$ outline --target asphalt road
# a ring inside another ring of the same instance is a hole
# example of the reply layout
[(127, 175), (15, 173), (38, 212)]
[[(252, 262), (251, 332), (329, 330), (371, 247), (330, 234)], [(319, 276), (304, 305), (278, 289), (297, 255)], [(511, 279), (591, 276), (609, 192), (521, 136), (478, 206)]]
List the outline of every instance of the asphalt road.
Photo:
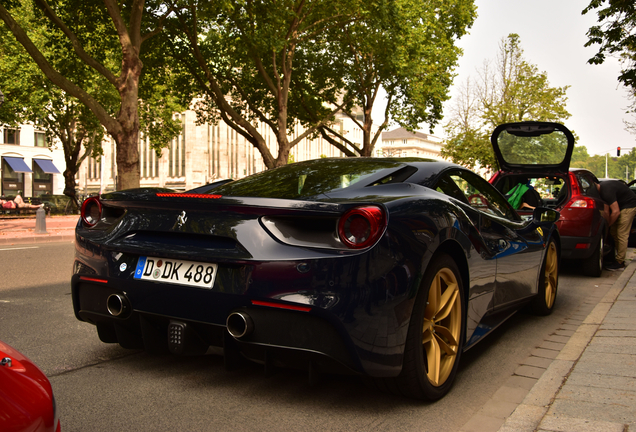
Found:
[(619, 273), (604, 272), (601, 278), (583, 277), (576, 266), (562, 269), (556, 308), (550, 317), (539, 317), (518, 313), (485, 340), (464, 355), (453, 391), (440, 401), (430, 404), (384, 394), (368, 387), (361, 378), (324, 375), (312, 388), (303, 372), (281, 369), (266, 377), (261, 366), (250, 364), (232, 371), (224, 370), (222, 356), (214, 355), (192, 357), (154, 356), (99, 342), (94, 326), (75, 320), (70, 297), (70, 280), (74, 246), (65, 242), (4, 247), (0, 248), (0, 338), (30, 357), (49, 376), (55, 393), (63, 431), (274, 431), (330, 430), (337, 431), (456, 431), (470, 419), (506, 381), (522, 361), (584, 303), (597, 285), (611, 285)]

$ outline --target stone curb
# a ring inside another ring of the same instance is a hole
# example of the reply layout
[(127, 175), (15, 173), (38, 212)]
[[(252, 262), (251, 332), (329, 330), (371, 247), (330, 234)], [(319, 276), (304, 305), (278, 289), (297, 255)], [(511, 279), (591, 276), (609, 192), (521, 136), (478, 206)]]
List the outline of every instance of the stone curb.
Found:
[[(505, 421), (498, 432), (535, 432), (545, 419), (548, 424), (550, 420), (546, 415), (565, 382), (599, 328), (612, 306), (631, 278), (636, 270), (636, 260), (633, 260), (622, 273), (603, 298), (586, 318), (550, 365), (529, 392), (522, 402)], [(585, 419), (570, 419), (586, 423), (591, 422)]]
[(0, 245), (9, 245), (33, 243), (64, 242), (73, 242), (75, 238), (74, 230), (72, 233), (59, 233), (37, 234), (29, 234), (17, 237), (8, 236), (4, 238), (0, 235)]

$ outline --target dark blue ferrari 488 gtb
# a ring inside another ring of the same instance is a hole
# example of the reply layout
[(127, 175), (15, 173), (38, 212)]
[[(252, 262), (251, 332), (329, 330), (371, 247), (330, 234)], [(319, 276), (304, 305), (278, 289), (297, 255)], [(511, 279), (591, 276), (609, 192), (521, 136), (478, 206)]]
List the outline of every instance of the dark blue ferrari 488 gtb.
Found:
[(316, 160), (296, 163), (229, 182), (222, 182), (180, 194), (168, 189), (139, 189), (108, 193), (85, 200), (76, 232), (76, 255), (71, 287), (76, 318), (96, 326), (100, 340), (130, 348), (178, 354), (203, 354), (211, 347), (222, 348), (228, 366), (243, 357), (265, 365), (304, 368), (311, 378), (322, 372), (366, 375), (381, 388), (419, 399), (437, 400), (450, 390), (461, 354), (522, 306), (544, 316), (553, 310), (557, 291), (561, 239), (555, 227), (559, 212), (537, 207), (530, 219), (524, 221), (495, 188), (477, 174), (451, 163), (415, 158), (349, 158)]

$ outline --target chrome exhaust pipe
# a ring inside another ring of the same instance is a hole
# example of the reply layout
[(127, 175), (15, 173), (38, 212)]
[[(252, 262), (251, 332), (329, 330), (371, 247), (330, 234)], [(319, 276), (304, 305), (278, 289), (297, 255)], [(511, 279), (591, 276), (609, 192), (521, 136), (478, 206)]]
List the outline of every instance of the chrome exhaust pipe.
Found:
[(110, 314), (115, 317), (119, 317), (123, 318), (127, 316), (130, 312), (131, 308), (130, 303), (126, 296), (121, 294), (111, 294), (107, 299), (107, 309)]
[(232, 312), (228, 317), (226, 321), (226, 325), (227, 329), (231, 336), (237, 339), (244, 337), (252, 333), (254, 326), (253, 321), (247, 313), (243, 312)]

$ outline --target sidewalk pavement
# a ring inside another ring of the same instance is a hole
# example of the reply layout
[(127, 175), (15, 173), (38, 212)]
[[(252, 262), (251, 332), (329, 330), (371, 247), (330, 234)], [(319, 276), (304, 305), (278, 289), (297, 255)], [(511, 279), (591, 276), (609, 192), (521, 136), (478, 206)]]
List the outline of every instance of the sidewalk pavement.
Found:
[[(461, 432), (621, 432), (636, 429), (636, 259), (632, 259), (612, 286), (599, 287), (599, 299), (593, 299), (562, 326), (557, 333), (546, 340), (495, 395), (461, 428)], [(26, 243), (60, 241), (73, 241), (78, 216), (54, 216), (46, 218), (46, 234), (35, 234), (36, 218), (0, 219), (0, 246)]]
[[(47, 216), (45, 219), (45, 233), (36, 233), (36, 215), (31, 217), (7, 218), (0, 217), (0, 246), (5, 245), (11, 245), (29, 243), (45, 242), (64, 241), (72, 242), (75, 238), (74, 231), (79, 215), (63, 216)], [(39, 227), (41, 232), (43, 227)]]
[(636, 429), (636, 275), (636, 260), (632, 260), (609, 290), (583, 321), (523, 400), (505, 421), (499, 432), (541, 431), (620, 432)]

